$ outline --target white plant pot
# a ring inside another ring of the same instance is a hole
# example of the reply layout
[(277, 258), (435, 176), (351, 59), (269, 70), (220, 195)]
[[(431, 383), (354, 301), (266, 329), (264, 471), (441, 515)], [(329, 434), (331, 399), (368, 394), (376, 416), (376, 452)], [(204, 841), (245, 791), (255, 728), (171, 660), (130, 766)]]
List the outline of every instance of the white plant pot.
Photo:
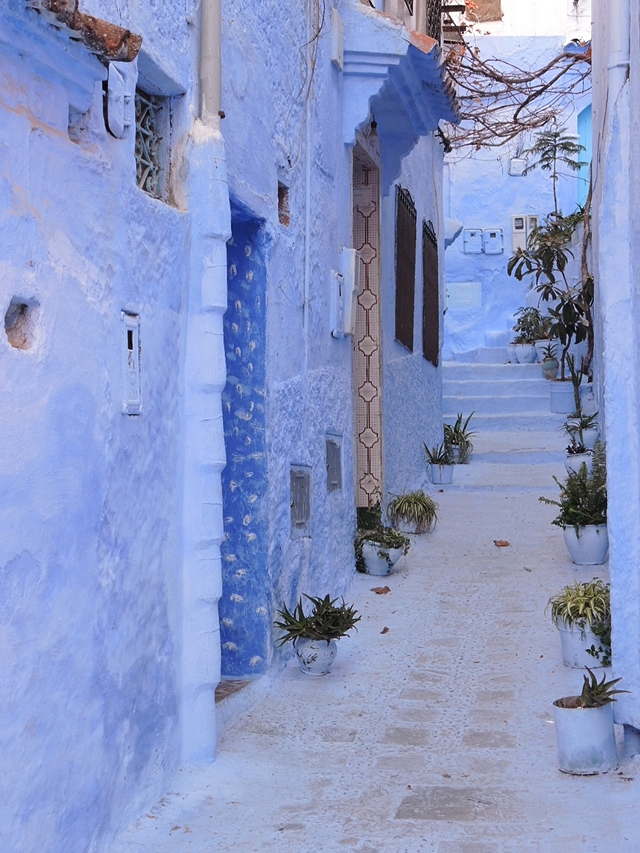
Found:
[(534, 344), (515, 344), (515, 353), (517, 361), (520, 364), (534, 363), (536, 360), (536, 352)]
[(593, 450), (597, 441), (599, 437), (599, 427), (596, 426), (591, 428), (582, 430), (582, 442), (587, 449)]
[(367, 574), (377, 576), (385, 576), (391, 573), (392, 568), (402, 555), (404, 548), (389, 548), (382, 546), (379, 542), (366, 541), (362, 541), (362, 554)]
[(542, 362), (544, 358), (544, 352), (550, 342), (546, 339), (542, 340), (538, 340), (534, 342), (534, 345), (536, 353), (536, 359), (538, 362)]
[(572, 526), (564, 529), (564, 540), (572, 560), (576, 565), (599, 565), (604, 563), (608, 549), (608, 534), (606, 525), (589, 525), (579, 528), (579, 537)]
[(618, 765), (613, 714), (613, 705), (610, 703), (599, 708), (562, 708), (554, 701), (553, 709), (558, 751), (559, 768), (562, 772), (577, 775), (593, 775), (616, 769)]
[(575, 408), (575, 404), (573, 392), (573, 384), (569, 381), (556, 380), (549, 383), (550, 393), (550, 412), (568, 414), (574, 412)]
[(582, 464), (585, 464), (587, 468), (587, 472), (590, 473), (592, 469), (592, 457), (590, 453), (583, 453), (579, 454), (568, 454), (564, 463), (566, 471), (578, 473), (580, 471)]
[(587, 666), (592, 669), (602, 667), (602, 663), (597, 659), (586, 651), (593, 645), (597, 649), (602, 645), (601, 640), (587, 627), (583, 630), (575, 623), (569, 626), (564, 622), (558, 622), (557, 626), (559, 633), (564, 666), (582, 669)]
[(595, 397), (592, 383), (585, 383), (580, 385), (580, 399), (582, 412), (586, 414), (593, 414), (597, 411)]
[(508, 362), (513, 364), (517, 363), (516, 352), (516, 345), (511, 343), (507, 344), (507, 354)]
[(440, 485), (447, 485), (452, 483), (454, 466), (453, 464), (446, 465), (430, 464), (430, 476), (433, 484)]
[(328, 641), (303, 638), (297, 638), (294, 642), (295, 651), (301, 671), (307, 675), (320, 676), (327, 674), (336, 655), (337, 647), (335, 640)]

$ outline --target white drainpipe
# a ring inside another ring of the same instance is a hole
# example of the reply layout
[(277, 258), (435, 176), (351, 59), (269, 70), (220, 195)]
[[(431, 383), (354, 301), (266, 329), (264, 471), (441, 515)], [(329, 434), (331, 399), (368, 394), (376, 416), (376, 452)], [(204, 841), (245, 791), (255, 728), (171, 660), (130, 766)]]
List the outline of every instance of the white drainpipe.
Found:
[[(205, 124), (212, 124), (218, 120), (221, 109), (221, 0), (202, 0), (201, 13), (201, 38), (200, 77), (200, 116)], [(214, 116), (214, 122), (210, 121)]]
[(608, 0), (609, 14), (609, 50), (608, 55), (609, 103), (614, 104), (623, 86), (627, 76), (630, 58), (630, 11), (629, 0)]

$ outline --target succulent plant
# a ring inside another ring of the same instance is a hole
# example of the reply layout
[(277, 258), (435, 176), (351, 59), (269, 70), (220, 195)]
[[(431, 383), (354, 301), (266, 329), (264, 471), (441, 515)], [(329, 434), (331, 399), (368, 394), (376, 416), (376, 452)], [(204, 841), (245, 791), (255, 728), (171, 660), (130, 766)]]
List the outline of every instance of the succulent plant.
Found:
[(277, 613), (281, 620), (273, 622), (276, 627), (285, 633), (276, 641), (276, 645), (281, 646), (288, 642), (301, 638), (331, 641), (347, 635), (361, 618), (353, 606), (347, 605), (342, 598), (340, 605), (336, 604), (338, 598), (332, 599), (327, 594), (324, 598), (309, 596), (304, 593), (304, 597), (314, 605), (310, 614), (306, 615), (304, 611), (302, 597), (291, 613), (285, 604)]
[(629, 691), (613, 689), (614, 685), (618, 683), (622, 678), (618, 678), (607, 681), (604, 673), (600, 683), (592, 670), (587, 667), (588, 676), (584, 676), (583, 688), (579, 698), (580, 702), (579, 707), (586, 708), (592, 708), (601, 707), (616, 701), (613, 694), (629, 693)]
[(446, 440), (440, 444), (430, 449), (424, 442), (424, 446), (427, 457), (430, 464), (445, 465), (453, 464), (453, 454), (451, 444)]

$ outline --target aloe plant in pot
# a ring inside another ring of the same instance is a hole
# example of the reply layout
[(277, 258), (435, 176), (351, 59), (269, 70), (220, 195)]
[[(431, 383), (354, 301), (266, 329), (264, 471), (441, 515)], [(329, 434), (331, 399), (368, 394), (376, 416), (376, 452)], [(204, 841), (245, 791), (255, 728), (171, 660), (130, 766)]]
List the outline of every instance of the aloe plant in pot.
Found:
[(569, 584), (550, 598), (547, 606), (553, 623), (559, 631), (564, 664), (573, 668), (611, 666), (611, 628), (610, 587), (599, 578), (594, 578), (591, 582)]
[(469, 429), (470, 420), (476, 412), (472, 412), (465, 420), (462, 413), (457, 414), (456, 420), (453, 425), (444, 424), (444, 436), (445, 442), (451, 447), (454, 461), (460, 464), (468, 464), (470, 460), (473, 449), (473, 445), (472, 438), (476, 433)]
[(276, 613), (281, 619), (274, 621), (274, 626), (285, 633), (275, 643), (280, 646), (292, 641), (301, 670), (304, 674), (320, 676), (327, 673), (335, 657), (337, 649), (336, 640), (345, 636), (353, 629), (361, 618), (353, 606), (345, 604), (344, 598), (338, 605), (338, 598), (332, 599), (328, 594), (324, 598), (303, 595), (314, 606), (308, 616), (304, 611), (302, 597), (291, 612), (286, 605)]
[(584, 676), (582, 692), (579, 696), (569, 696), (558, 699), (553, 704), (554, 719), (558, 752), (559, 768), (562, 772), (577, 775), (593, 775), (615, 769), (618, 765), (612, 702), (616, 701), (614, 694), (630, 692), (613, 688), (620, 678), (607, 681), (604, 673), (600, 682), (593, 671), (587, 667), (588, 676)]
[(441, 485), (452, 484), (454, 464), (452, 447), (446, 439), (441, 444), (430, 448), (424, 442), (424, 446), (429, 466), (431, 480), (434, 484)]

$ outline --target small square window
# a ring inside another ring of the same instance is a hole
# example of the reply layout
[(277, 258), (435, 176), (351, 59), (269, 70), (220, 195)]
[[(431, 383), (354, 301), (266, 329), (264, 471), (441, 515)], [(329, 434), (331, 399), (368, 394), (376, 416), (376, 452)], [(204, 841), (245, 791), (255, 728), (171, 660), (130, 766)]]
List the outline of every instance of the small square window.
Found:
[(168, 192), (168, 175), (170, 116), (169, 98), (150, 94), (137, 87), (135, 97), (135, 110), (136, 132), (135, 144), (136, 178), (138, 187), (156, 199), (166, 199)]

